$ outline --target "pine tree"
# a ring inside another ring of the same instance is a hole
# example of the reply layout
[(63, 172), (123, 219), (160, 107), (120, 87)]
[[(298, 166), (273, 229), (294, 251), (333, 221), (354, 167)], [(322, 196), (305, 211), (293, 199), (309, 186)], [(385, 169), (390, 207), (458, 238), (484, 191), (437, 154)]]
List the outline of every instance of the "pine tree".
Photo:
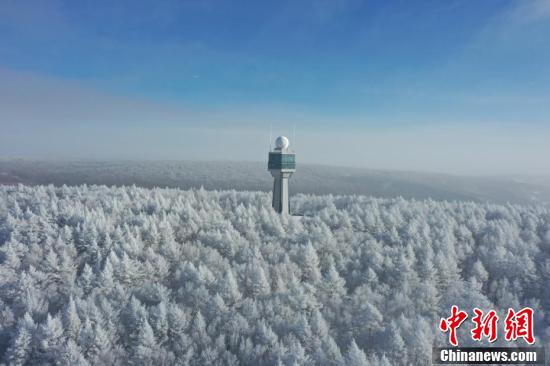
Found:
[(382, 330), (383, 322), (383, 314), (373, 305), (363, 299), (359, 299), (357, 303), (354, 304), (354, 315), (352, 320), (353, 328), (357, 330), (358, 338), (357, 338), (362, 344), (366, 344), (371, 341), (371, 337), (378, 331)]
[(479, 259), (473, 264), (472, 269), (472, 276), (474, 276), (481, 284), (485, 283), (488, 279), (488, 273), (485, 268), (482, 262)]
[(32, 318), (29, 313), (25, 313), (24, 317), (20, 318), (17, 324), (15, 336), (12, 340), (12, 343), (9, 347), (6, 353), (6, 358), (10, 365), (17, 365), (17, 366), (26, 364), (32, 355), (33, 341), (33, 335), (35, 334), (36, 326)]
[(340, 275), (333, 264), (331, 264), (327, 272), (324, 277), (324, 281), (323, 286), (325, 293), (331, 298), (337, 299), (341, 299), (346, 293), (345, 281)]
[(153, 365), (154, 356), (157, 352), (157, 345), (154, 334), (153, 330), (146, 319), (142, 324), (139, 331), (139, 335), (136, 341), (134, 348), (134, 353), (133, 360), (136, 365)]
[(57, 315), (53, 317), (48, 313), (46, 320), (39, 327), (39, 348), (42, 354), (41, 359), (51, 361), (56, 360), (60, 356), (61, 346), (64, 342), (63, 327), (61, 320)]
[(132, 296), (129, 303), (124, 311), (124, 320), (126, 331), (126, 339), (127, 343), (131, 346), (136, 344), (142, 330), (143, 324), (147, 321), (148, 315), (147, 311), (144, 305), (134, 296)]
[(113, 267), (109, 259), (107, 259), (103, 268), (100, 274), (99, 275), (99, 285), (105, 290), (103, 291), (107, 291), (113, 288), (115, 283), (114, 280), (114, 274)]
[(237, 282), (235, 278), (231, 269), (229, 269), (219, 280), (218, 290), (220, 294), (227, 304), (231, 306), (241, 300), (241, 294), (239, 290)]
[(199, 345), (204, 347), (210, 343), (210, 339), (207, 333), (205, 320), (200, 311), (198, 311), (195, 315), (191, 325), (191, 334), (193, 338)]
[(309, 241), (308, 243), (301, 251), (299, 259), (299, 264), (302, 271), (302, 280), (308, 282), (315, 283), (320, 280), (321, 276), (319, 269), (319, 259), (315, 250)]
[(329, 328), (326, 322), (321, 313), (318, 309), (315, 309), (312, 314), (311, 321), (310, 320), (311, 330), (313, 335), (320, 339), (325, 339), (329, 334)]
[(35, 283), (35, 278), (41, 278), (40, 274), (32, 267), (30, 267), (28, 272), (21, 273), (18, 284), (18, 295), (15, 300), (16, 300), (15, 307), (16, 313), (28, 312), (33, 315), (38, 316), (43, 316), (47, 311), (47, 303), (43, 292), (37, 289)]
[(252, 266), (249, 269), (249, 290), (250, 296), (255, 298), (264, 296), (270, 293), (270, 286), (265, 275), (263, 268), (259, 265), (256, 266)]
[(207, 304), (207, 313), (210, 320), (211, 320), (224, 316), (228, 309), (224, 301), (220, 295), (216, 293), (213, 297), (211, 297)]
[(387, 346), (390, 354), (392, 358), (397, 359), (402, 357), (405, 362), (407, 361), (405, 351), (405, 343), (402, 336), (399, 328), (393, 319), (388, 329), (387, 336), (388, 342)]
[(94, 285), (95, 280), (95, 276), (92, 269), (88, 264), (89, 263), (85, 263), (81, 273), (77, 280), (77, 282), (79, 286), (85, 294), (89, 294), (91, 291)]
[(105, 331), (100, 324), (96, 324), (91, 327), (91, 331), (89, 339), (89, 343), (87, 349), (88, 350), (87, 354), (93, 359), (97, 358), (99, 356), (110, 352), (111, 347), (110, 340), (108, 335)]
[(75, 302), (72, 296), (70, 296), (69, 301), (64, 310), (63, 315), (63, 324), (65, 329), (65, 333), (67, 337), (75, 341), (78, 339), (78, 336), (81, 325), (81, 322), (77, 311)]
[(324, 352), (323, 359), (325, 361), (319, 362), (328, 365), (341, 365), (344, 363), (344, 359), (338, 346), (332, 337), (328, 336), (323, 341), (322, 346), (323, 354)]
[(305, 349), (297, 338), (289, 334), (284, 340), (285, 344), (289, 351), (285, 354), (286, 364), (293, 365), (301, 365), (308, 364), (311, 360)]
[(162, 345), (168, 340), (169, 334), (169, 324), (167, 308), (164, 302), (160, 302), (159, 304), (151, 308), (150, 313), (150, 323), (154, 331), (156, 339), (157, 339), (159, 344)]
[(89, 363), (84, 356), (79, 346), (70, 338), (67, 343), (63, 346), (60, 352), (60, 356), (59, 363), (65, 365), (75, 365), (88, 366)]
[(367, 360), (367, 358), (365, 354), (357, 345), (354, 339), (351, 343), (346, 354), (346, 365), (353, 366), (368, 366), (369, 364)]

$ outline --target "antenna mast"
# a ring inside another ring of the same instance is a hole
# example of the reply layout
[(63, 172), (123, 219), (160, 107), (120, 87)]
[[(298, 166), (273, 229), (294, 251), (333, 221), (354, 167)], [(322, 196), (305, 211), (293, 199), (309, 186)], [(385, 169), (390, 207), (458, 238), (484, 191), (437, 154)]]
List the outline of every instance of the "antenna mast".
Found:
[(270, 151), (274, 150), (272, 148), (272, 123), (270, 123), (269, 136), (269, 147)]
[(296, 126), (294, 123), (293, 128), (293, 143), (295, 147), (296, 145), (296, 137), (295, 139), (296, 133)]

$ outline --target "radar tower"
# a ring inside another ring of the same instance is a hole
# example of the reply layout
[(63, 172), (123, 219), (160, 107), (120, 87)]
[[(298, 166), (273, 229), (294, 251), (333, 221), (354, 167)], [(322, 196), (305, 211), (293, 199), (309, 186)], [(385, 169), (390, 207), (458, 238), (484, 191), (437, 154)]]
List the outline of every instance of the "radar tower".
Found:
[(286, 215), (290, 214), (289, 199), (289, 190), (288, 181), (289, 179), (295, 171), (296, 166), (295, 159), (295, 153), (289, 149), (289, 141), (287, 137), (283, 136), (279, 136), (275, 141), (275, 148), (269, 152), (268, 169), (273, 177), (274, 179), (272, 203), (272, 207), (279, 213)]

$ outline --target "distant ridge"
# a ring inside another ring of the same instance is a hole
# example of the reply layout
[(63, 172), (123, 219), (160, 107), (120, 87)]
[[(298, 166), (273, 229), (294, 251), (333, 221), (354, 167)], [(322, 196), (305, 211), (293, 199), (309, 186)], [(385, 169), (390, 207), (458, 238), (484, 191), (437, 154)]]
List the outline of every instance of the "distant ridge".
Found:
[[(133, 185), (148, 187), (177, 187), (185, 189), (201, 186), (209, 190), (252, 190), (267, 191), (271, 190), (272, 180), (264, 162), (230, 162), (170, 161), (141, 162), (131, 161), (89, 162), (80, 161), (70, 162), (50, 162), (19, 160), (0, 160), (0, 184), (15, 184), (19, 183), (31, 185), (43, 184), (66, 185), (94, 184), (103, 185)], [(486, 201), (498, 203), (508, 202), (522, 204), (550, 204), (550, 184), (542, 179), (532, 180), (515, 177), (475, 177), (430, 173), (391, 171), (326, 166), (309, 164), (299, 164), (300, 169), (294, 175), (290, 193), (323, 194), (351, 194), (421, 199)]]

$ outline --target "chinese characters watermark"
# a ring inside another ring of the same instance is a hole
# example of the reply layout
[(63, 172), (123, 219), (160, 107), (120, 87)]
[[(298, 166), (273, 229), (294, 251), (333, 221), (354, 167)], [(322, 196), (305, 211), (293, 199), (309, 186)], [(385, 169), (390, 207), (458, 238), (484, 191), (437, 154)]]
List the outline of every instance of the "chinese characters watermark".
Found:
[[(507, 315), (504, 321), (505, 340), (509, 342), (522, 338), (530, 345), (535, 342), (533, 327), (533, 309), (526, 307), (516, 312), (512, 309), (508, 309)], [(488, 311), (485, 315), (481, 309), (473, 308), (474, 316), (472, 319), (474, 326), (470, 333), (473, 340), (480, 341), (485, 337), (492, 343), (498, 338), (498, 325), (499, 317), (495, 310)], [(454, 346), (458, 346), (457, 331), (460, 326), (466, 321), (469, 316), (466, 312), (458, 309), (458, 307), (453, 305), (451, 309), (451, 315), (447, 318), (440, 319), (439, 329), (443, 332), (449, 332), (449, 343)]]

